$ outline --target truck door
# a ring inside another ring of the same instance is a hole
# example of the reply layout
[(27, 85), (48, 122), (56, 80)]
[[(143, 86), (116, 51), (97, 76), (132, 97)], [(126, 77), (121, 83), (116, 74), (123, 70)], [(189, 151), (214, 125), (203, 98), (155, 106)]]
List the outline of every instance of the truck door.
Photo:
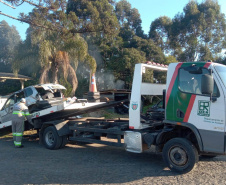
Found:
[(8, 99), (5, 103), (0, 113), (1, 115), (1, 122), (4, 123), (10, 121), (11, 121), (11, 117), (13, 110), (13, 106), (15, 103), (14, 95), (13, 95), (8, 98)]
[(13, 106), (21, 100), (21, 98), (25, 98), (24, 93), (24, 91), (21, 91), (17, 92), (8, 98), (8, 99), (2, 109), (0, 113), (1, 115), (1, 119), (2, 123), (4, 123), (12, 120), (11, 119), (11, 118), (13, 110)]
[(173, 101), (174, 101), (171, 119), (177, 122), (182, 122), (189, 127), (193, 127), (197, 128), (200, 134), (203, 144), (203, 150), (207, 152), (224, 153), (224, 128), (225, 116), (224, 95), (222, 90), (221, 90), (219, 82), (215, 73), (213, 73), (214, 81), (214, 91), (211, 101), (210, 95), (202, 94), (201, 89), (201, 80), (203, 74), (210, 74), (210, 70), (207, 70), (211, 63), (202, 63), (192, 64), (186, 63), (181, 65), (181, 66), (178, 70), (177, 87), (174, 87), (174, 91), (172, 95)]

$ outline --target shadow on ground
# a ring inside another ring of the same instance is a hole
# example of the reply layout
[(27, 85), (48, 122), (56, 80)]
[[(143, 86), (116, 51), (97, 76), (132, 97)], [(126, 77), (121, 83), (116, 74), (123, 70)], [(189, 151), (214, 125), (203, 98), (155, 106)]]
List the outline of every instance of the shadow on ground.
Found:
[[(178, 174), (170, 171), (166, 168), (161, 155), (149, 151), (139, 154), (126, 152), (123, 148), (118, 148), (95, 144), (81, 145), (67, 144), (65, 148), (58, 150), (49, 150), (40, 145), (38, 140), (26, 138), (24, 140), (25, 147), (20, 149), (14, 148), (12, 138), (10, 137), (0, 138), (0, 150), (1, 148), (0, 157), (0, 178), (2, 184), (96, 184), (119, 183), (130, 183), (134, 184), (138, 183), (152, 183), (144, 180), (147, 178), (154, 177), (159, 177), (178, 176)], [(205, 158), (199, 158), (202, 160), (207, 161)], [(210, 161), (213, 159), (207, 159)]]

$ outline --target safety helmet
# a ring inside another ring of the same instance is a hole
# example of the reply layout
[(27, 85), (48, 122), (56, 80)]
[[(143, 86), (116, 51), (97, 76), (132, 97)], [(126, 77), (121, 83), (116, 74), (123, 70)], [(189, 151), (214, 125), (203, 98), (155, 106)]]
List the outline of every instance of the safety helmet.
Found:
[(20, 102), (25, 103), (26, 101), (26, 99), (25, 98), (21, 98)]

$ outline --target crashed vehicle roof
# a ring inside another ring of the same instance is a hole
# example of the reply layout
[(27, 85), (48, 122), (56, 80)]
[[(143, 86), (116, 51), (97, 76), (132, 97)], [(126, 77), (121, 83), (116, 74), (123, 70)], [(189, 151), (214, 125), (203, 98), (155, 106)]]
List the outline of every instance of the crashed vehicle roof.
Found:
[(42, 84), (34, 85), (35, 88), (37, 88), (41, 87), (45, 89), (46, 90), (52, 89), (51, 90), (57, 89), (61, 89), (65, 90), (67, 89), (63, 86), (59, 84), (54, 84), (48, 83), (50, 84)]
[(67, 89), (63, 86), (59, 84), (54, 84), (48, 83), (50, 84), (43, 84), (33, 85), (26, 87), (25, 88), (9, 94), (8, 96), (7, 94), (8, 97), (12, 95), (12, 94), (16, 94), (21, 92), (25, 89), (31, 87), (39, 88), (43, 88), (45, 90), (52, 90), (56, 89), (65, 90)]

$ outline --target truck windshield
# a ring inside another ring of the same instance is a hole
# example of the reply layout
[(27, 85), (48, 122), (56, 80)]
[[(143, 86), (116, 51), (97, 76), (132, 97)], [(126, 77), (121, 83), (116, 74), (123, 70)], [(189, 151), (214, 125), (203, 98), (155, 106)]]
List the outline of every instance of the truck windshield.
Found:
[(215, 66), (215, 68), (221, 79), (224, 84), (225, 88), (226, 86), (226, 66), (221, 66), (223, 65), (219, 66)]

